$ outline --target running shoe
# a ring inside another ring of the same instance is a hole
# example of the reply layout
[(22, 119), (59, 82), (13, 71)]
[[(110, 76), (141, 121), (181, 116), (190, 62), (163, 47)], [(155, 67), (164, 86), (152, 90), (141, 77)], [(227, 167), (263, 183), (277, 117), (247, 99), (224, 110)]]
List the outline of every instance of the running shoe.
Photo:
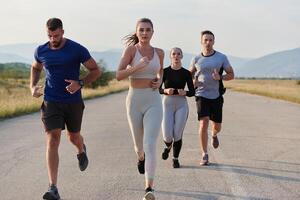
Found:
[(50, 187), (49, 185), (49, 188), (47, 192), (43, 195), (43, 199), (46, 200), (60, 200), (60, 195), (59, 195), (57, 187), (55, 185), (51, 185)]
[(217, 136), (212, 136), (212, 142), (211, 140), (212, 144), (212, 145), (215, 149), (218, 148), (219, 144), (219, 141)]
[(207, 153), (203, 155), (202, 160), (200, 163), (201, 166), (208, 165), (209, 163), (209, 158)]
[(83, 171), (87, 168), (89, 162), (86, 151), (86, 147), (85, 144), (83, 144), (84, 152), (83, 152), (79, 154), (77, 154), (77, 156), (79, 167), (80, 170)]
[(143, 200), (155, 200), (154, 191), (151, 187), (149, 187), (145, 189), (145, 194)]

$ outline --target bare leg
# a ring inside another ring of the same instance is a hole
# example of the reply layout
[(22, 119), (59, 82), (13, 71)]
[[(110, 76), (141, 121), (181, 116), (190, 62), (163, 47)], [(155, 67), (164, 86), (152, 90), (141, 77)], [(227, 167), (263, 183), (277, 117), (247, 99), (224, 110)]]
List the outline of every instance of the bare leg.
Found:
[(221, 130), (221, 123), (212, 122), (212, 136), (216, 136)]
[(49, 181), (50, 185), (57, 185), (58, 168), (59, 160), (58, 148), (59, 148), (61, 133), (61, 129), (57, 129), (47, 132), (47, 144), (46, 157), (48, 173)]
[(208, 134), (208, 133), (209, 118), (208, 117), (204, 117), (200, 119), (199, 129), (200, 143), (202, 149), (202, 153), (207, 153)]
[(75, 132), (77, 133), (72, 132), (68, 132), (68, 136), (71, 143), (77, 148), (78, 152), (78, 154), (83, 152), (84, 151), (83, 147), (84, 141), (82, 135), (81, 136), (80, 132)]
[(146, 179), (145, 182), (145, 188), (151, 187), (152, 189), (154, 185), (154, 183), (153, 179)]

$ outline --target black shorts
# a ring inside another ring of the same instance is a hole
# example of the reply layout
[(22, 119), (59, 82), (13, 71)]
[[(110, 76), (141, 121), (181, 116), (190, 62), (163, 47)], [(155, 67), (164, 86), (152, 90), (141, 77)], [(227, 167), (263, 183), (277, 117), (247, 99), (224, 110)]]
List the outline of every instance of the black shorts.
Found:
[(198, 116), (198, 120), (203, 117), (209, 117), (209, 119), (217, 123), (222, 123), (222, 117), (223, 103), (224, 101), (223, 96), (221, 96), (216, 99), (209, 99), (202, 97), (196, 97), (197, 112)]
[(41, 117), (44, 125), (45, 131), (50, 131), (56, 129), (60, 129), (64, 130), (66, 125), (68, 131), (71, 132), (78, 132), (81, 130), (81, 126), (84, 107), (85, 107), (83, 102), (77, 103), (60, 103), (43, 101), (42, 105), (41, 106)]

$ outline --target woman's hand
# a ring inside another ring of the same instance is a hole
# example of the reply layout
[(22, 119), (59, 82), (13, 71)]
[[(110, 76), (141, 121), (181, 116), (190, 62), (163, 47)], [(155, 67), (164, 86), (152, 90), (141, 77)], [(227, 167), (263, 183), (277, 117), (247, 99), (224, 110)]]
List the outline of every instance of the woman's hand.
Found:
[(164, 89), (164, 93), (169, 95), (173, 95), (174, 93), (174, 88), (166, 88), (168, 89)]
[(157, 78), (156, 78), (152, 80), (151, 83), (151, 88), (156, 89), (158, 89), (160, 87), (161, 83), (161, 79)]
[(150, 61), (149, 61), (148, 57), (142, 57), (139, 61), (139, 62), (136, 66), (137, 69), (139, 70), (145, 67), (149, 64)]
[(178, 94), (181, 96), (186, 96), (186, 91), (183, 89), (178, 89)]

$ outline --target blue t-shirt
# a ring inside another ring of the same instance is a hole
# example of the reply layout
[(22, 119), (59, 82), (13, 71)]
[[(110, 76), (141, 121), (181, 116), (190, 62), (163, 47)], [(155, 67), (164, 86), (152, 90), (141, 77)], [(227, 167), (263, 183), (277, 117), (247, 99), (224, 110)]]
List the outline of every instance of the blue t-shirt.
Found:
[(84, 47), (77, 43), (71, 40), (67, 39), (63, 47), (59, 49), (55, 50), (49, 48), (49, 42), (46, 43), (37, 47), (34, 56), (36, 61), (42, 64), (44, 67), (46, 75), (45, 83), (44, 98), (45, 101), (53, 102), (70, 103), (76, 103), (82, 101), (81, 90), (78, 90), (75, 94), (71, 94), (66, 90), (66, 86), (71, 83), (66, 82), (65, 79), (74, 80), (79, 80), (80, 68), (81, 63), (85, 62), (91, 58), (89, 51)]
[(219, 91), (219, 82), (218, 80), (214, 80), (212, 74), (215, 68), (219, 72), (222, 66), (224, 68), (222, 69), (227, 69), (231, 67), (230, 63), (225, 55), (217, 51), (216, 51), (211, 55), (207, 56), (203, 56), (202, 54), (198, 55), (192, 59), (191, 63), (191, 67), (196, 67), (195, 78), (199, 82), (200, 86), (196, 88), (195, 96), (199, 96), (204, 97), (210, 99), (215, 99), (219, 97), (220, 96)]

